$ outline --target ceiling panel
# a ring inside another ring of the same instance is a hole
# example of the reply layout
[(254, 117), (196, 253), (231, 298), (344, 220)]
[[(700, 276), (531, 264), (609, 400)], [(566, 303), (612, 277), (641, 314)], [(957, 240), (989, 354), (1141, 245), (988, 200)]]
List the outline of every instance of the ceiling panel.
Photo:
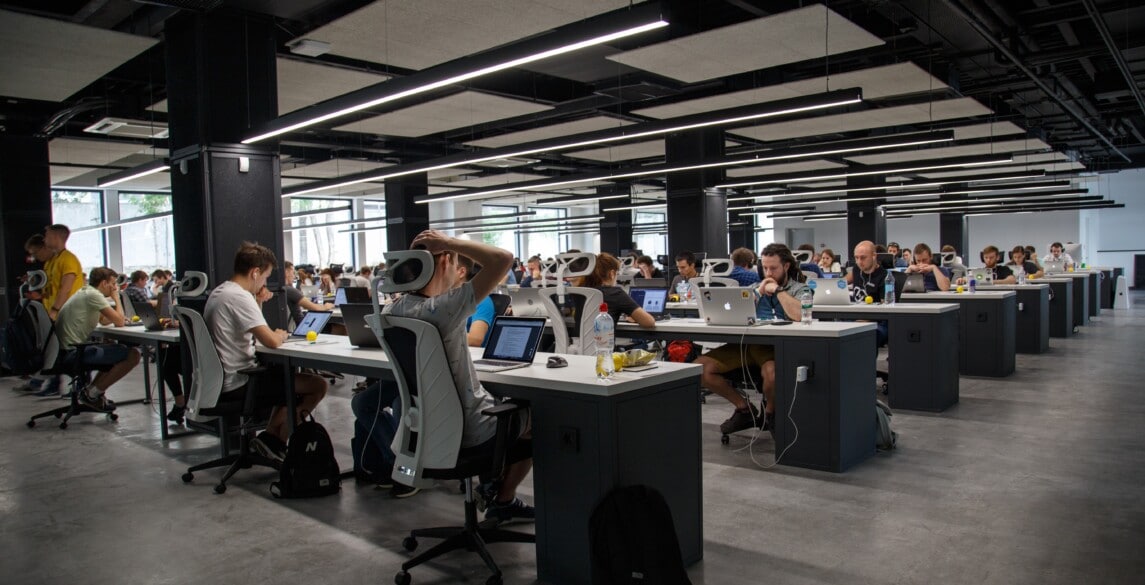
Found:
[[(68, 187), (91, 188), (98, 187), (98, 179), (123, 170), (116, 168), (99, 169), (76, 167), (64, 167), (56, 165), (50, 166), (52, 185), (56, 187)], [(167, 171), (152, 174), (115, 185), (116, 189), (122, 191), (166, 191), (170, 189), (170, 175)], [(158, 158), (150, 154), (131, 154), (112, 162), (117, 167), (130, 168), (149, 163)]]
[(630, 0), (595, 0), (572, 2), (565, 0), (451, 0), (419, 1), (379, 0), (306, 34), (305, 38), (328, 42), (334, 55), (419, 70), (505, 44), (599, 14), (629, 6)]
[(1005, 122), (994, 122), (982, 124), (977, 124), (953, 128), (955, 134), (953, 139), (960, 140), (1006, 136), (1016, 134), (1025, 134), (1025, 130), (1013, 123), (1007, 121)]
[(472, 91), (463, 92), (338, 127), (339, 130), (391, 136), (417, 137), (512, 117), (535, 113), (551, 109), (546, 105)]
[(299, 166), (289, 169), (282, 169), (281, 174), (285, 177), (297, 178), (302, 177), (316, 179), (328, 179), (340, 177), (356, 173), (392, 166), (392, 164), (341, 158), (335, 158), (313, 164)]
[(570, 157), (608, 162), (657, 157), (663, 157), (665, 153), (665, 145), (664, 140), (653, 140), (649, 141), (566, 153)]
[[(610, 60), (688, 83), (694, 83), (715, 78), (823, 57), (825, 53), (833, 55), (882, 45), (883, 41), (820, 3), (811, 6), (699, 33), (610, 56)], [(766, 39), (766, 51), (759, 46), (762, 39)]]
[(451, 182), (449, 184), (449, 189), (454, 189), (458, 187), (471, 188), (486, 187), (490, 187), (545, 178), (545, 175), (527, 173), (507, 172)]
[(0, 95), (19, 98), (53, 101), (63, 101), (109, 72), (156, 44), (157, 40), (114, 31), (89, 27), (67, 22), (0, 10)]
[(163, 154), (163, 151), (154, 151), (148, 145), (111, 141), (92, 140), (71, 138), (55, 138), (49, 142), (49, 160), (53, 163), (61, 163), (98, 166), (112, 165), (128, 167), (132, 165), (117, 164), (120, 160), (135, 154), (151, 154), (151, 159), (160, 157), (156, 153)]
[(868, 110), (782, 122), (733, 130), (734, 134), (765, 141), (781, 140), (800, 137), (824, 135), (868, 129), (905, 125), (975, 116), (989, 115), (993, 112), (973, 98), (960, 98), (909, 105), (868, 109)]
[(846, 157), (847, 160), (868, 165), (888, 164), (903, 161), (928, 160), (957, 157), (983, 155), (1021, 151), (1050, 150), (1049, 144), (1037, 139), (1022, 139), (978, 144), (913, 150)]
[(781, 164), (755, 166), (749, 167), (728, 168), (725, 173), (729, 177), (736, 177), (781, 174), (843, 167), (843, 164), (824, 160), (810, 160)]
[(473, 146), (493, 148), (582, 133), (621, 127), (633, 123), (628, 121), (605, 116), (596, 116), (588, 118), (545, 126), (464, 143)]
[(729, 93), (637, 110), (632, 113), (659, 119), (674, 117), (804, 96), (832, 90), (859, 87), (863, 89), (864, 99), (870, 100), (942, 89), (949, 87), (916, 65), (910, 62), (865, 69), (834, 75), (829, 78), (821, 77)]

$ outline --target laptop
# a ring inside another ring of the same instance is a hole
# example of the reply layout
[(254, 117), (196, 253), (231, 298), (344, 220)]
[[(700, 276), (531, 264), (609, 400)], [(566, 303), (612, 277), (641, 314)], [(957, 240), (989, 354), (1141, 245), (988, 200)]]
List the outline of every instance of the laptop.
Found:
[(1065, 264), (1064, 260), (1049, 260), (1043, 262), (1043, 269), (1045, 274), (1058, 273), (1065, 273)]
[(808, 287), (812, 289), (814, 293), (813, 304), (816, 307), (822, 306), (843, 305), (847, 305), (851, 304), (850, 292), (845, 279), (833, 278), (825, 278), (817, 279), (810, 279), (807, 283)]
[(492, 325), (482, 358), (474, 361), (475, 370), (482, 372), (497, 372), (529, 366), (533, 361), (545, 328), (546, 319), (533, 317), (514, 317), (496, 316)]
[(976, 282), (976, 286), (990, 286), (994, 284), (994, 279), (995, 275), (993, 269), (981, 268), (977, 268), (975, 269), (970, 269), (967, 275), (968, 278), (973, 277)]
[(132, 305), (140, 321), (147, 331), (160, 331), (165, 328), (161, 323), (159, 319), (159, 315), (149, 302), (144, 302), (132, 301)]
[(715, 288), (701, 288), (699, 296), (699, 310), (701, 318), (709, 325), (732, 326), (751, 326), (767, 324), (767, 320), (759, 320), (756, 316), (756, 296), (751, 288), (731, 287)]
[(633, 287), (628, 291), (631, 298), (647, 312), (657, 320), (665, 320), (669, 318), (665, 311), (668, 293), (667, 288), (651, 288)]
[(922, 293), (926, 292), (923, 275), (919, 274), (909, 274), (899, 271), (893, 271), (888, 273), (894, 277), (895, 296), (895, 302), (901, 301), (901, 296), (904, 292), (911, 293)]
[(305, 341), (308, 333), (312, 331), (319, 333), (324, 329), (332, 316), (331, 312), (310, 311), (305, 314), (300, 322), (285, 343)]
[(299, 288), (304, 297), (312, 300), (320, 296), (320, 287), (316, 285), (304, 285)]
[(348, 303), (341, 306), (343, 321), (351, 345), (362, 348), (381, 348), (377, 337), (364, 318), (373, 313), (373, 305), (369, 303)]
[(533, 316), (542, 317), (547, 315), (547, 311), (540, 299), (540, 295), (543, 289), (537, 288), (519, 288), (517, 291), (510, 288), (509, 292), (510, 300), (510, 305), (515, 316)]

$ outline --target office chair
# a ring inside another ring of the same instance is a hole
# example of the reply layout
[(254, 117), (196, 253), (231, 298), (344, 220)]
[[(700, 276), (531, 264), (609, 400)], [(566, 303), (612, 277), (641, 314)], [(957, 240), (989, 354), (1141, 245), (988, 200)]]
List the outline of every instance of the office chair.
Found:
[(740, 286), (739, 282), (731, 278), (726, 277), (734, 270), (734, 265), (730, 259), (722, 258), (706, 258), (701, 261), (702, 267), (700, 272), (700, 276), (694, 277), (688, 280), (694, 291), (702, 287), (736, 287)]
[(493, 293), (488, 296), (492, 299), (494, 307), (494, 312), (496, 316), (501, 316), (505, 315), (511, 304), (511, 297), (506, 294)]
[[(589, 355), (595, 351), (594, 341), (590, 333), (593, 328), (593, 322), (599, 313), (599, 307), (603, 300), (602, 292), (594, 288), (580, 287), (569, 287), (564, 284), (564, 278), (580, 277), (591, 274), (595, 266), (595, 255), (590, 253), (566, 253), (557, 256), (557, 260), (555, 285), (540, 292), (538, 296), (550, 319), (555, 340), (554, 353)], [(570, 326), (562, 311), (566, 299), (573, 302), (573, 319)], [(571, 267), (574, 263), (578, 264), (575, 270)]]
[[(227, 488), (226, 483), (238, 470), (258, 465), (278, 469), (279, 462), (259, 455), (250, 445), (250, 436), (262, 426), (255, 424), (261, 409), (256, 400), (258, 376), (266, 370), (265, 366), (239, 371), (248, 376), (248, 383), (243, 388), (223, 393), (224, 370), (208, 328), (201, 314), (184, 306), (174, 306), (173, 311), (180, 324), (182, 342), (189, 347), (195, 374), (187, 393), (187, 419), (202, 424), (215, 421), (221, 443), (221, 457), (189, 468), (181, 477), (184, 484), (194, 480), (194, 472), (224, 466), (229, 467), (214, 489), (215, 494), (224, 494)], [(237, 431), (239, 442), (237, 453), (230, 453), (228, 436)]]
[[(444, 538), (442, 542), (403, 564), (394, 583), (407, 585), (411, 582), (410, 569), (454, 550), (464, 549), (478, 553), (492, 573), (486, 585), (499, 585), (503, 575), (487, 549), (487, 544), (502, 542), (535, 543), (535, 535), (479, 526), (472, 476), (500, 477), (503, 471), (510, 427), (510, 415), (520, 409), (520, 405), (504, 404), (487, 409), (482, 414), (498, 417), (495, 452), (466, 453), (461, 447), (464, 417), (459, 393), (447, 368), (440, 367), (448, 363), (439, 333), (434, 325), (422, 320), (381, 314), (380, 306), (375, 302), (375, 313), (366, 318), (389, 359), (399, 390), (403, 412), (393, 446), (396, 458), (392, 479), (403, 484), (421, 488), (433, 487), (434, 480), (462, 480), (465, 486), (464, 525), (413, 530), (401, 543), (411, 553), (418, 547), (417, 537)], [(414, 274), (405, 283), (397, 282), (391, 277), (383, 287), (384, 292), (401, 292), (421, 289), (433, 276), (433, 256), (423, 249), (386, 254), (387, 265), (396, 270), (390, 274)]]

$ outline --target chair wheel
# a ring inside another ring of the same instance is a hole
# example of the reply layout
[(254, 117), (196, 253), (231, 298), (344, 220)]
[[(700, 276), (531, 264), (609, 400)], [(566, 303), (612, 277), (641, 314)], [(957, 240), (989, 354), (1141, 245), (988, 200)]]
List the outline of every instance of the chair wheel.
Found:
[(417, 548), (418, 544), (417, 540), (413, 536), (409, 536), (403, 539), (402, 544), (403, 548), (407, 551), (412, 552)]
[(29, 420), (28, 422), (27, 420), (26, 426), (29, 428), (33, 428), (37, 425), (36, 424), (34, 420)]
[(409, 585), (411, 582), (411, 577), (409, 573), (405, 571), (401, 571), (395, 575), (394, 581), (396, 585)]
[(730, 436), (726, 434), (722, 434), (720, 440), (721, 444), (725, 445), (729, 444), (730, 440)]
[(502, 585), (502, 579), (501, 575), (491, 575), (486, 581), (486, 585)]
[(107, 416), (108, 419), (113, 422), (118, 420), (118, 415), (114, 413), (109, 413)]
[(214, 487), (214, 493), (218, 494), (222, 494), (226, 492), (227, 488), (225, 484), (219, 484)]
[(60, 429), (67, 429), (68, 425), (69, 424), (65, 421), (60, 423), (59, 426)]
[(193, 481), (194, 477), (193, 473), (189, 472), (185, 472), (181, 477), (182, 481), (185, 483), (189, 483)]

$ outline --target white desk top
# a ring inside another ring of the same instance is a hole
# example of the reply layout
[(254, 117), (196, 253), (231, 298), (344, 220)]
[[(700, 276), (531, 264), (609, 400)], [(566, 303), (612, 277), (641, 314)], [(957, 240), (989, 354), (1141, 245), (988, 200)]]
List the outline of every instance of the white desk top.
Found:
[(1010, 290), (1014, 291), (1023, 290), (1038, 289), (1049, 288), (1049, 284), (1041, 283), (1028, 283), (1024, 284), (1003, 284), (980, 286), (978, 290), (980, 292), (984, 292), (983, 289), (994, 290)]
[(920, 299), (922, 298), (945, 301), (956, 301), (980, 299), (999, 299), (1009, 297), (1016, 296), (1016, 293), (1012, 291), (990, 291), (978, 289), (975, 293), (966, 292), (960, 293), (951, 291), (941, 292), (911, 293), (903, 293), (903, 299)]
[(1081, 278), (1085, 278), (1091, 276), (1091, 273), (1086, 271), (1076, 271), (1072, 272), (1052, 273), (1045, 274), (1042, 278), (1049, 279)]
[(836, 313), (846, 313), (860, 316), (866, 313), (923, 314), (938, 314), (957, 311), (960, 306), (956, 303), (897, 303), (892, 305), (874, 304), (869, 305), (865, 304), (836, 305), (813, 307), (813, 313), (817, 311)]
[[(532, 366), (499, 372), (477, 372), (482, 382), (521, 385), (543, 386), (547, 389), (587, 395), (611, 396), (700, 375), (700, 365), (657, 361), (657, 368), (640, 372), (617, 372), (609, 382), (598, 382), (595, 375), (595, 356), (562, 355), (569, 365), (563, 368), (546, 368), (549, 353), (538, 353)], [(381, 348), (354, 348), (345, 336), (325, 334), (319, 337), (320, 343), (291, 342), (273, 350), (259, 345), (257, 350), (260, 354), (323, 360), (335, 366), (341, 364), (389, 369), (389, 361)], [(483, 349), (470, 347), (472, 358), (481, 358)]]
[(691, 309), (698, 310), (698, 303), (694, 301), (690, 302), (669, 302), (665, 303), (665, 308), (668, 310), (672, 310)]
[[(658, 321), (654, 330), (667, 333), (706, 333), (738, 337), (743, 336), (838, 338), (861, 333), (875, 328), (874, 323), (838, 322), (824, 322), (816, 321), (809, 326), (805, 326), (797, 322), (784, 326), (763, 325), (753, 326), (717, 326), (707, 325), (702, 318), (675, 318), (668, 321)], [(616, 325), (616, 331), (630, 337), (639, 338), (642, 332), (646, 333), (653, 330), (644, 329), (633, 323), (621, 323)]]
[(130, 340), (157, 341), (172, 343), (179, 343), (181, 339), (180, 329), (167, 329), (160, 331), (147, 331), (143, 325), (132, 325), (124, 327), (100, 326), (93, 331), (93, 335), (104, 335), (118, 339)]

